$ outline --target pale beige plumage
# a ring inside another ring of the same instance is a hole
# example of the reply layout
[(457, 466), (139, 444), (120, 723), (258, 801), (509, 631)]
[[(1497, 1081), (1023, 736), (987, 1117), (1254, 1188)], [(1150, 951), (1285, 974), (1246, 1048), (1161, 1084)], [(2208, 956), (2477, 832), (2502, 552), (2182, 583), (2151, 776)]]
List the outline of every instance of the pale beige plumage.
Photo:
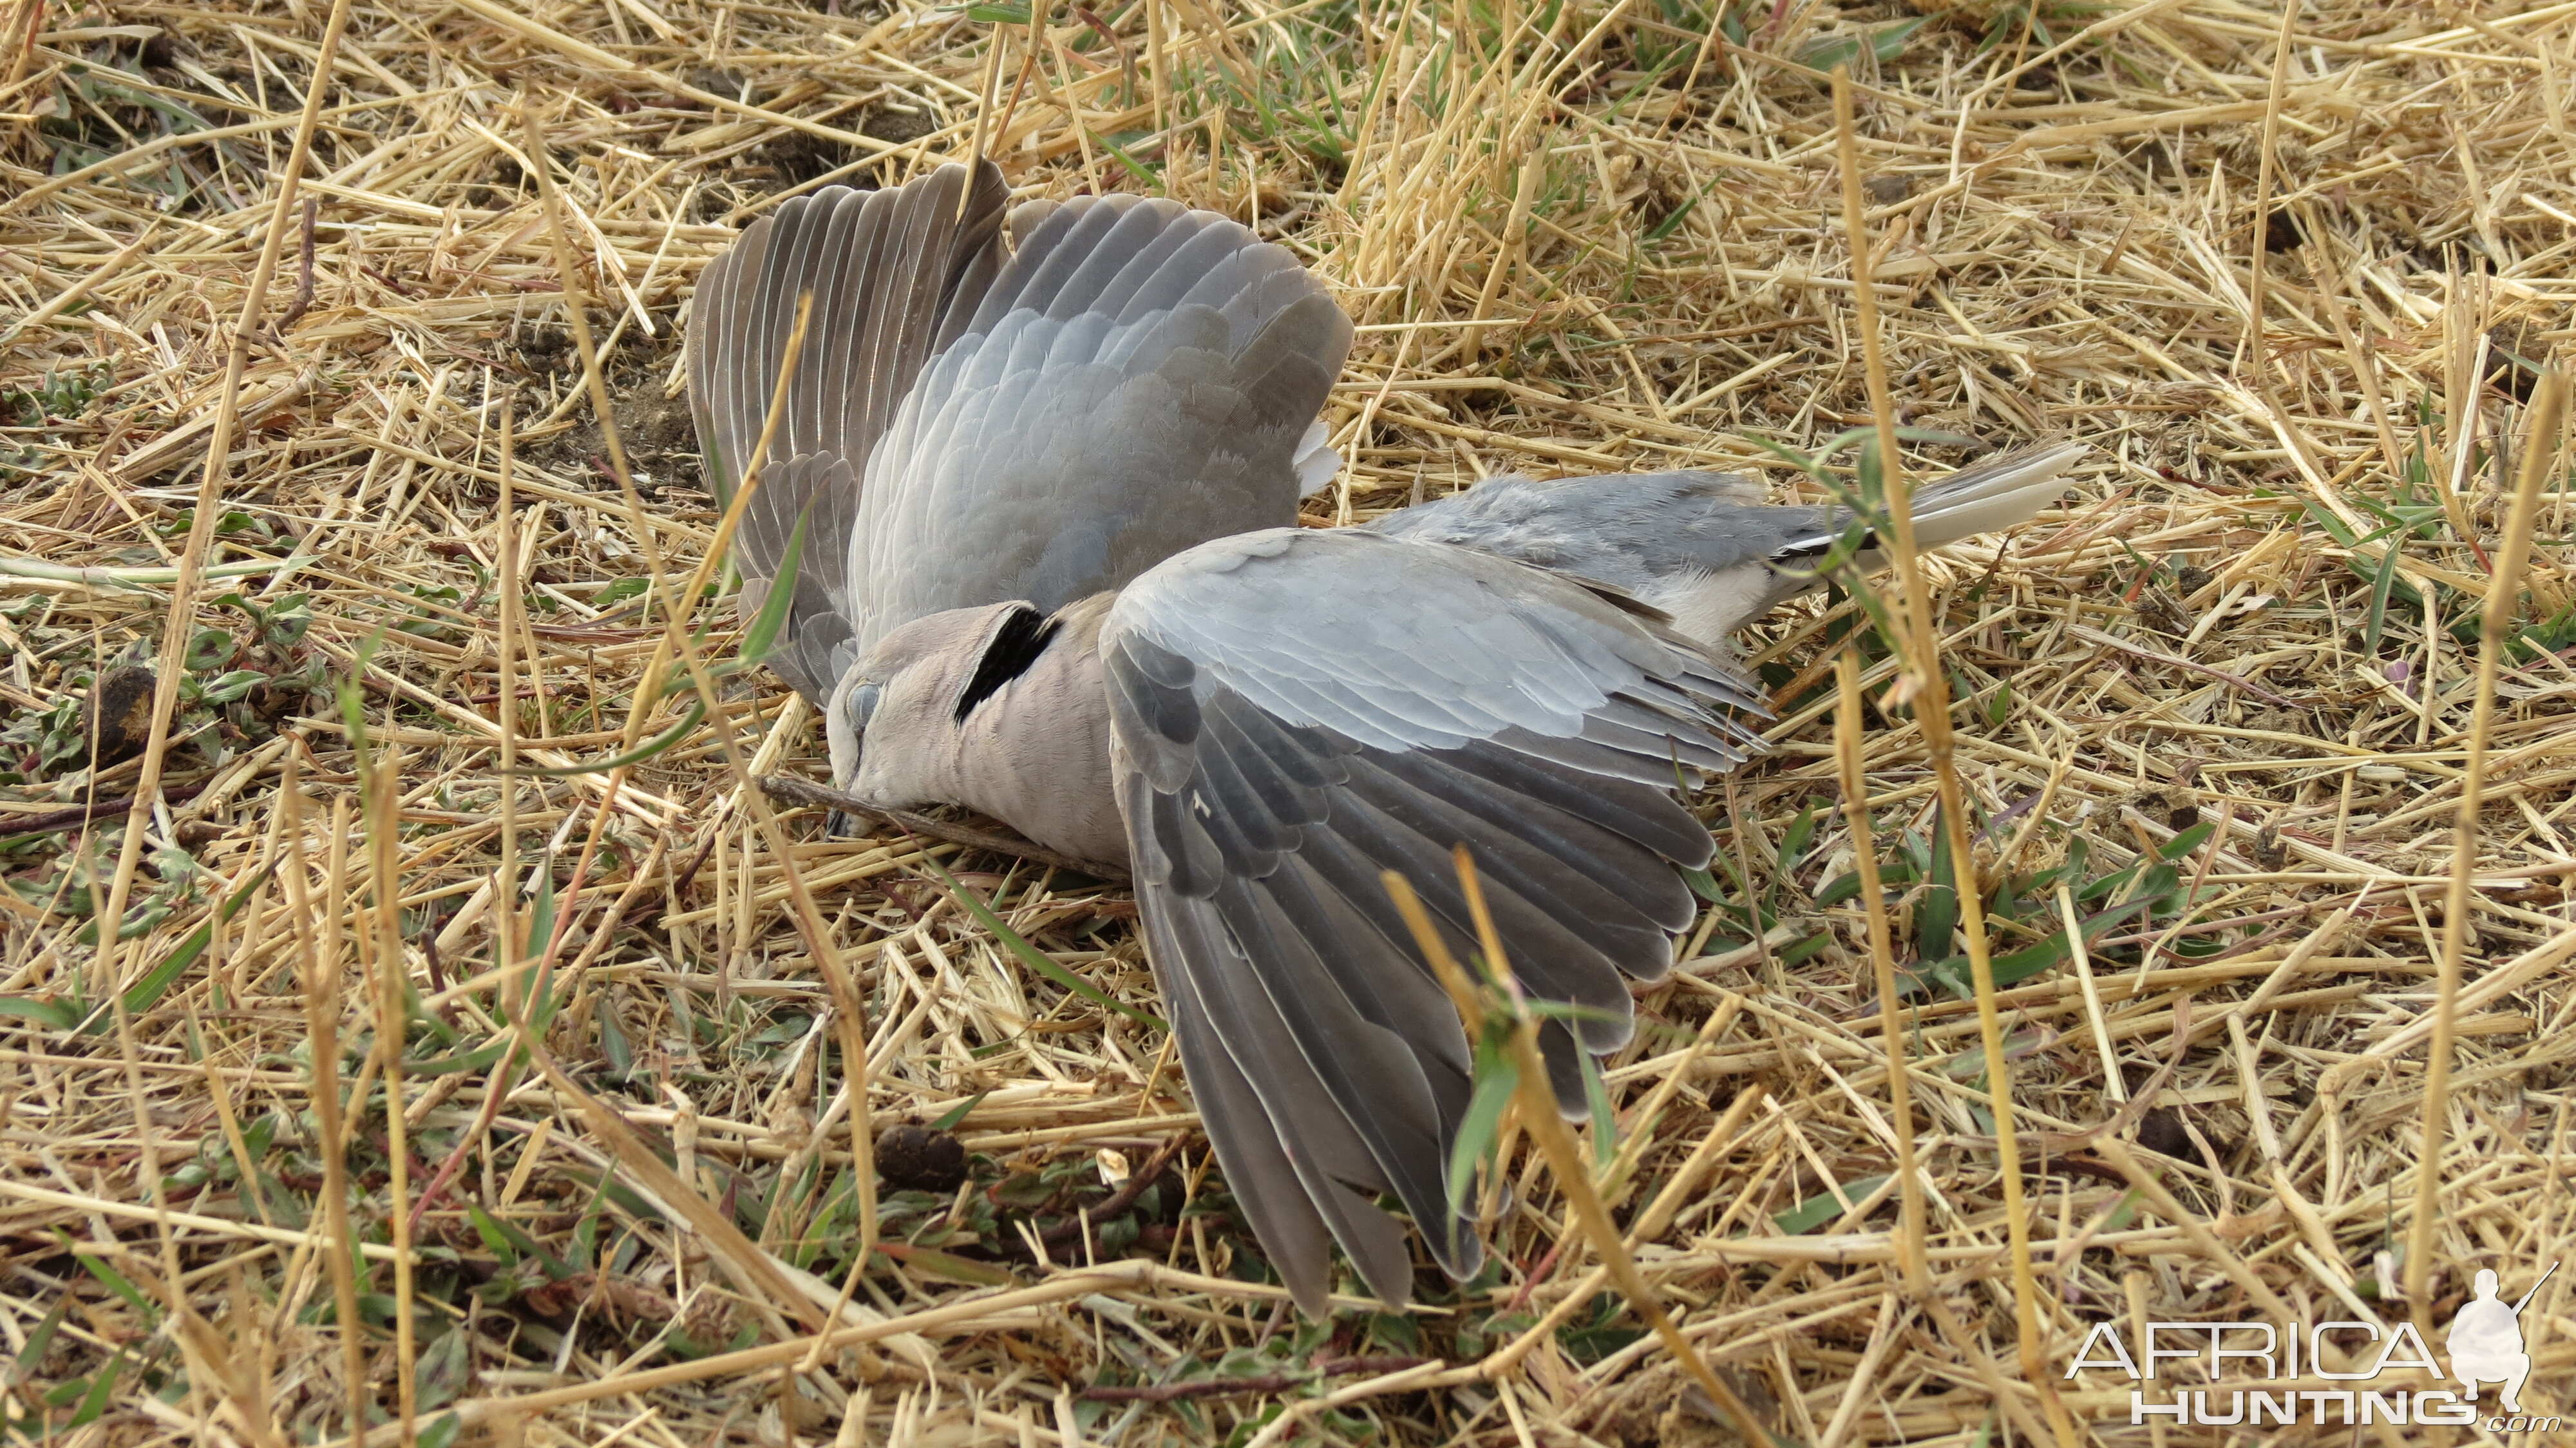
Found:
[(1004, 682), (959, 720), (955, 711), (997, 627), (1023, 603), (933, 614), (893, 630), (852, 669), (852, 679), (882, 681), (862, 748), (841, 781), (843, 789), (886, 809), (949, 802), (1007, 821), (1033, 841), (1079, 859), (1121, 864), (1127, 856), (1126, 839), (1110, 787), (1109, 720), (1097, 641), (1114, 595), (1100, 593), (1057, 612), (1057, 634), (1027, 670)]

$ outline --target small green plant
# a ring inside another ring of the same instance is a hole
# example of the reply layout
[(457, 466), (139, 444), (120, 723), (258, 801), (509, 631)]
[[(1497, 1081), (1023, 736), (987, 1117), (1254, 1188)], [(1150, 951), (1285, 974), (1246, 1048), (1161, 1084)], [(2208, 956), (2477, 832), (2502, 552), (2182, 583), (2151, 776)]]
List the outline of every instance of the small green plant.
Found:
[(1837, 66), (1850, 65), (1866, 50), (1878, 64), (1887, 64), (1902, 54), (1912, 35), (1927, 21), (1923, 16), (1877, 27), (1862, 33), (1841, 33), (1817, 37), (1802, 47), (1797, 56), (1798, 63), (1810, 69), (1829, 72)]
[(312, 621), (308, 596), (293, 593), (264, 606), (236, 593), (228, 593), (216, 599), (214, 605), (243, 612), (252, 622), (256, 643), (274, 653), (290, 649), (300, 643), (310, 628)]
[(2524, 625), (2506, 645), (2516, 663), (2530, 663), (2544, 653), (2563, 655), (2576, 647), (2576, 604), (2572, 604), (2547, 620)]
[(453, 585), (414, 584), (405, 590), (413, 600), (406, 616), (391, 624), (395, 631), (442, 642), (459, 642), (463, 636), (462, 631), (451, 621), (459, 616), (458, 606), (463, 597), (462, 590)]
[[(0, 1428), (8, 1437), (33, 1442), (51, 1441), (54, 1435), (93, 1423), (106, 1414), (117, 1380), (130, 1363), (123, 1349), (114, 1353), (104, 1365), (89, 1373), (67, 1378), (39, 1390), (33, 1381), (52, 1350), (73, 1300), (68, 1292), (31, 1333), (7, 1374), (11, 1385), (23, 1387), (35, 1402), (25, 1417), (13, 1418), (0, 1408)], [(78, 1259), (86, 1268), (97, 1262), (96, 1258), (83, 1256)]]
[[(112, 41), (93, 47), (87, 56), (65, 62), (58, 106), (38, 125), (38, 134), (52, 146), (50, 174), (60, 176), (136, 148), (139, 142), (216, 129), (205, 117), (146, 78), (139, 55), (118, 55)], [(164, 206), (186, 205), (198, 190), (192, 164), (175, 154), (152, 166), (125, 169), (122, 183), (167, 198)]]
[(95, 399), (113, 385), (113, 370), (103, 361), (85, 368), (70, 370), (48, 368), (41, 381), (31, 389), (0, 388), (0, 414), (5, 414), (11, 425), (32, 428), (44, 427), (50, 423), (77, 421)]
[[(2342, 546), (2350, 572), (2368, 585), (2357, 651), (2368, 660), (2380, 657), (2391, 616), (2421, 625), (2429, 605), (2419, 588), (2400, 575), (2409, 545), (2461, 543), (2442, 495), (2448, 485), (2435, 471), (2435, 459), (2447, 449), (2441, 437), (2444, 416), (2427, 393), (2414, 400), (2415, 437), (2382, 497), (2356, 485), (2339, 494), (2379, 524), (2365, 531), (2356, 528), (2314, 498), (2300, 498), (2303, 517)], [(2510, 654), (2520, 664), (2576, 645), (2576, 605), (2519, 627), (2507, 642)], [(2455, 643), (2474, 649), (2481, 642), (2483, 599), (2435, 581), (2430, 605)], [(2503, 472), (2508, 459), (2474, 445), (2467, 460), (2468, 477), (2492, 469), (2499, 489), (2512, 485)], [(2559, 478), (2562, 492), (2570, 480)]]
[[(2071, 959), (2071, 948), (2055, 894), (2064, 885), (2079, 908), (2079, 924), (2089, 953), (2118, 960), (2127, 952), (2101, 950), (2093, 944), (2123, 922), (2134, 922), (2143, 930), (2161, 922), (2179, 922), (2195, 902), (2178, 863), (2209, 839), (2216, 825), (2196, 824), (2120, 869), (2093, 875), (2089, 841), (2080, 832), (2070, 839), (2064, 860), (2048, 870), (2000, 875), (1988, 887), (1985, 911), (1996, 940), (2034, 942), (1991, 957), (1998, 987), (2029, 979)], [(1894, 852), (1880, 862), (1881, 881), (1893, 904), (1910, 899), (1910, 908), (1897, 910), (1899, 956), (1910, 957), (1900, 971), (1901, 986), (1909, 994), (1938, 990), (1963, 1000), (1975, 998), (1969, 960), (1958, 937), (1960, 902), (1947, 833), (1936, 816), (1927, 831), (1898, 831)], [(1815, 906), (1823, 910), (1856, 898), (1862, 887), (1857, 871), (1838, 876), (1816, 892)], [(2169, 948), (2186, 957), (2216, 953), (2224, 945), (2215, 934), (2178, 935)]]
[(87, 756), (89, 749), (88, 731), (84, 722), (83, 697), (93, 678), (85, 671), (65, 676), (63, 690), (45, 708), (22, 711), (0, 730), (0, 783), (16, 784), (51, 778), (61, 769)]
[[(29, 388), (0, 388), (0, 426), (47, 430), (83, 418), (94, 401), (114, 384), (114, 372), (103, 360), (78, 369), (49, 368), (38, 383)], [(60, 444), (59, 435), (49, 430), (43, 437), (24, 441), (0, 441), (0, 485), (11, 485), (44, 474), (55, 452), (46, 444)]]
[(2089, 0), (2054, 0), (2034, 6), (2025, 0), (2013, 0), (1997, 8), (1989, 16), (1977, 48), (1980, 55), (2017, 40), (2027, 29), (2030, 40), (2041, 49), (2054, 46), (2057, 42), (2049, 21), (2065, 25), (2086, 21), (2111, 9), (2109, 5)]
[[(1738, 933), (1730, 938), (1712, 938), (1707, 948), (1715, 954), (1738, 948), (1752, 939), (1766, 936), (1780, 922), (1779, 882), (1791, 878), (1805, 865), (1825, 801), (1820, 798), (1809, 801), (1784, 833), (1775, 853), (1775, 869), (1767, 883), (1758, 887), (1741, 877), (1735, 860), (1723, 850), (1713, 856), (1711, 869), (1681, 872), (1694, 891)], [(1778, 958), (1784, 966), (1796, 966), (1822, 949), (1830, 940), (1829, 932), (1819, 930), (1782, 951)], [(1713, 872), (1723, 870), (1727, 879), (1722, 883)]]

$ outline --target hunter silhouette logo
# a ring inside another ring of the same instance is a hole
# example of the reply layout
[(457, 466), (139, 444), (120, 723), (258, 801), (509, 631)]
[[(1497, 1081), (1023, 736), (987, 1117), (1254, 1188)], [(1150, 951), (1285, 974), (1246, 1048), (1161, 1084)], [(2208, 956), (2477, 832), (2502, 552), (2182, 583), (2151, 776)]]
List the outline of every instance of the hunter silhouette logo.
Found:
[(2466, 1399), (2475, 1403), (2481, 1382), (2501, 1382), (2501, 1403), (2507, 1414), (2521, 1414), (2520, 1391), (2530, 1373), (2531, 1359), (2525, 1350), (2520, 1314), (2557, 1268), (2553, 1262), (2529, 1291), (2509, 1307), (2499, 1298), (2497, 1273), (2487, 1269), (2478, 1270), (2474, 1280), (2475, 1296), (2455, 1313), (2446, 1338), (2454, 1375), (2463, 1381)]
[[(2132, 1380), (2128, 1421), (2135, 1426), (2161, 1417), (2183, 1424), (2259, 1429), (2264, 1426), (2472, 1425), (2482, 1420), (2489, 1431), (2554, 1433), (2569, 1425), (2562, 1417), (2527, 1415), (2521, 1395), (2533, 1368), (2521, 1316), (2557, 1269), (2553, 1262), (2517, 1301), (2502, 1300), (2498, 1273), (2481, 1269), (2474, 1276), (2474, 1295), (2455, 1312), (2443, 1336), (2449, 1372), (2411, 1322), (2148, 1322), (2141, 1324), (2133, 1353), (2117, 1321), (2096, 1322), (2065, 1372), (2113, 1370)], [(2500, 1385), (2495, 1413), (2480, 1404), (2481, 1384)], [(2357, 1334), (2377, 1347), (2352, 1343)]]

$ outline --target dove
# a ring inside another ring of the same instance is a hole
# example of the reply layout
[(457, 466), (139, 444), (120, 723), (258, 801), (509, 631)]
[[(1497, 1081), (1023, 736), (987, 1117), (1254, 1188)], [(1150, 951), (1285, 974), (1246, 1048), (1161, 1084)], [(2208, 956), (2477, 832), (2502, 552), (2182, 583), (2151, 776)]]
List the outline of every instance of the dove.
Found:
[[(1296, 255), (1224, 216), (1119, 194), (1012, 203), (997, 169), (948, 164), (896, 189), (819, 189), (753, 224), (701, 274), (686, 329), (688, 391), (714, 492), (729, 505), (746, 480), (783, 375), (783, 409), (735, 533), (747, 613), (789, 594), (767, 663), (822, 713), (834, 785), (874, 807), (966, 806), (1072, 858), (1125, 864), (1187, 1082), (1234, 1199), (1295, 1302), (1326, 1313), (1337, 1247), (1368, 1291), (1392, 1305), (1408, 1301), (1416, 1265), (1395, 1199), (1439, 1267), (1463, 1280), (1483, 1259), (1468, 1203), (1451, 1199), (1447, 1169), (1472, 1092), (1472, 1056), (1459, 1016), (1385, 890), (1385, 871), (1406, 876), (1454, 954), (1470, 954), (1473, 926), (1452, 851), (1468, 849), (1521, 991), (1569, 1007), (1540, 1029), (1551, 1087), (1569, 1116), (1586, 1114), (1583, 1055), (1617, 1051), (1634, 1031), (1630, 985), (1666, 975), (1698, 905), (1681, 872), (1707, 866), (1714, 842), (1678, 790), (1757, 754), (1765, 695), (1734, 660), (1726, 635), (1838, 570), (1873, 566), (1875, 541), (1841, 509), (1763, 506), (1758, 484), (1699, 470), (1544, 481), (1501, 477), (1347, 530), (1298, 527), (1299, 504), (1340, 470), (1318, 416), (1352, 346), (1352, 322)], [(1926, 548), (2025, 521), (2059, 494), (2081, 447), (2063, 443), (1993, 458), (1915, 493), (1914, 524)], [(806, 295), (812, 320), (791, 374), (786, 344)]]

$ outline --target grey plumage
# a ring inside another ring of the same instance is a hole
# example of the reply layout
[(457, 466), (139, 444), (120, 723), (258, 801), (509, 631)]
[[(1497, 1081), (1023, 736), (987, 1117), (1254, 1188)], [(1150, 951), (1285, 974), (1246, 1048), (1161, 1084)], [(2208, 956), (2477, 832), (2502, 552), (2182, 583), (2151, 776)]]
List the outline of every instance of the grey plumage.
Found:
[[(1120, 595), (1101, 634), (1111, 712), (1113, 770), (1151, 950), (1187, 1049), (1250, 1086), (1261, 1115), (1228, 1094), (1202, 1103), (1230, 1182), (1273, 1185), (1259, 1195), (1264, 1239), (1338, 1238), (1374, 1292), (1401, 1301), (1404, 1279), (1383, 1266), (1385, 1230), (1358, 1191), (1393, 1191), (1453, 1275), (1471, 1275), (1480, 1256), (1442, 1179), (1468, 1090), (1468, 1053), (1461, 1026), (1379, 883), (1382, 870), (1402, 871), (1462, 952), (1472, 926), (1448, 856), (1462, 842), (1475, 853), (1516, 973), (1533, 996), (1589, 1007), (1582, 1047), (1615, 1050), (1631, 1029), (1624, 977), (1660, 977), (1694, 908), (1671, 865), (1704, 866), (1711, 840), (1664, 788), (1676, 759), (1702, 770), (1732, 767), (1756, 742), (1722, 710), (1760, 708), (1747, 680), (1568, 579), (1469, 550), (1349, 533), (1278, 530), (1204, 544), (1151, 572)], [(1666, 727), (1644, 747), (1597, 745), (1587, 770), (1521, 742), (1574, 739), (1624, 707), (1652, 713)], [(1321, 1254), (1276, 1259), (1292, 1290), (1311, 1309), (1322, 1301)]]
[[(1295, 503), (1337, 466), (1315, 417), (1352, 339), (1349, 321), (1291, 255), (1222, 218), (1126, 197), (1012, 208), (989, 166), (949, 167), (893, 193), (824, 192), (789, 203), (707, 270), (690, 328), (691, 396), (720, 493), (746, 467), (800, 288), (816, 294), (815, 342), (791, 389), (779, 450), (739, 535), (747, 606), (777, 577), (799, 520), (807, 538), (778, 670), (824, 709), (836, 783), (882, 806), (963, 803), (1077, 858), (1127, 861), (1187, 1077), (1235, 1196), (1301, 1307), (1324, 1310), (1334, 1243), (1379, 1297), (1404, 1300), (1413, 1267), (1401, 1227), (1370, 1196), (1399, 1200), (1444, 1269), (1466, 1276), (1481, 1253), (1445, 1178), (1470, 1086), (1463, 1029), (1380, 882), (1390, 868), (1410, 879), (1454, 951), (1471, 949), (1452, 848), (1470, 849), (1523, 990), (1587, 1012), (1542, 1031), (1552, 1087), (1569, 1113), (1582, 1110), (1581, 1052), (1618, 1049), (1633, 1029), (1627, 982), (1662, 975), (1698, 906), (1675, 868), (1705, 866), (1713, 841), (1674, 793), (1678, 782), (1735, 767), (1760, 745), (1741, 718), (1764, 713), (1761, 692), (1722, 655), (1726, 632), (1805, 586), (1837, 523), (1824, 509), (1763, 508), (1753, 484), (1704, 472), (1538, 482), (1505, 478), (1354, 531), (1299, 531)], [(2073, 448), (2002, 458), (1922, 491), (1915, 515), (1926, 546), (2021, 520), (2047, 499)]]
[[(1477, 548), (1617, 586), (1669, 613), (1684, 633), (1713, 644), (1777, 605), (1826, 582), (1815, 568), (1847, 526), (1848, 511), (1832, 506), (1765, 506), (1758, 482), (1699, 470), (1537, 481), (1500, 476), (1446, 498), (1410, 507), (1362, 526), (1392, 536)], [(2058, 477), (2086, 450), (2080, 443), (2056, 443), (1994, 455), (1916, 490), (1911, 503), (1919, 547), (1932, 548), (2019, 523), (2065, 489)], [(1877, 538), (1868, 537), (1853, 566), (1866, 573), (1884, 564)]]
[(821, 704), (865, 640), (853, 632), (867, 593), (849, 565), (859, 473), (929, 355), (947, 310), (980, 298), (1001, 263), (1000, 230), (1007, 190), (989, 167), (969, 186), (967, 168), (950, 166), (900, 190), (859, 193), (836, 187), (793, 200), (752, 226), (703, 272), (692, 305), (687, 346), (689, 390), (710, 483), (720, 502), (728, 502), (750, 464), (782, 370), (800, 296), (814, 297), (812, 319), (765, 475), (736, 533), (746, 611), (758, 611), (801, 518), (805, 529), (795, 594), (773, 666), (812, 701)]
[(802, 518), (797, 590), (774, 666), (816, 705), (826, 705), (850, 661), (890, 629), (932, 613), (1022, 598), (1047, 611), (1110, 588), (1198, 541), (1291, 522), (1316, 465), (1310, 428), (1349, 347), (1350, 322), (1291, 254), (1225, 219), (1166, 201), (1112, 195), (1011, 210), (1018, 246), (1006, 256), (1000, 244), (1007, 190), (988, 162), (976, 173), (952, 164), (900, 189), (863, 193), (833, 187), (784, 203), (707, 268), (693, 303), (687, 375), (711, 482), (722, 500), (747, 471), (781, 369), (800, 294), (812, 293), (815, 310), (764, 479), (738, 530), (746, 609), (757, 609)]
[[(966, 325), (927, 368), (870, 459), (860, 496), (854, 570), (870, 580), (855, 626), (861, 637), (911, 618), (1014, 596), (1047, 610), (1123, 582), (1192, 543), (1293, 520), (1299, 491), (1293, 457), (1349, 348), (1349, 322), (1288, 253), (1219, 218), (1164, 202), (1119, 197), (1063, 205), (1041, 223)], [(974, 569), (921, 567), (922, 560), (972, 558)]]
[(1628, 598), (1485, 551), (1369, 534), (1276, 529), (1217, 540), (1178, 554), (1124, 589), (1069, 606), (1021, 673), (950, 718), (1017, 604), (935, 614), (890, 633), (856, 665), (876, 694), (851, 789), (883, 803), (946, 800), (985, 810), (1070, 853), (1131, 863), (1149, 949), (1201, 1107), (1235, 1193), (1301, 1304), (1322, 1311), (1328, 1239), (1340, 1244), (1373, 1292), (1402, 1301), (1408, 1272), (1399, 1229), (1361, 1194), (1392, 1191), (1453, 1274), (1472, 1274), (1480, 1251), (1447, 1199), (1443, 1172), (1467, 1098), (1468, 1058), (1461, 1026), (1379, 883), (1390, 867), (1412, 879), (1453, 951), (1467, 952), (1471, 923), (1449, 851), (1469, 846), (1524, 990), (1592, 1012), (1576, 1034), (1551, 1024), (1543, 1039), (1562, 1106), (1583, 1111), (1577, 1050), (1615, 1051), (1632, 1029), (1626, 980), (1660, 977), (1697, 907), (1673, 866), (1704, 867), (1713, 843), (1672, 792), (1677, 766), (1698, 774), (1734, 767), (1759, 744), (1734, 715), (1763, 712), (1755, 685)]

